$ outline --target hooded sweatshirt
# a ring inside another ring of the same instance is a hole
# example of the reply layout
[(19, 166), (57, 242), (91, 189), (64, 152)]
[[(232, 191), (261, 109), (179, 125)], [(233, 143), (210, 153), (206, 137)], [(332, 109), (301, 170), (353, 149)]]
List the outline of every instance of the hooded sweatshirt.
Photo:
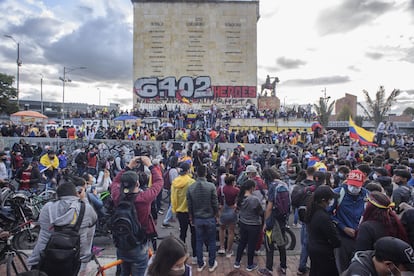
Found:
[(353, 258), (349, 267), (346, 271), (343, 272), (342, 276), (378, 276), (373, 262), (372, 259), (374, 255), (374, 251), (370, 250), (368, 251), (360, 251), (356, 252)]
[[(28, 265), (30, 266), (37, 265), (40, 260), (40, 254), (45, 248), (53, 231), (53, 225), (62, 226), (75, 224), (79, 215), (81, 205), (77, 196), (62, 196), (59, 200), (52, 202), (48, 202), (42, 209), (38, 220), (40, 227), (39, 237), (31, 255), (28, 259)], [(93, 227), (97, 221), (97, 217), (96, 213), (91, 205), (87, 203), (85, 206), (85, 213), (79, 230), (81, 242), (80, 247), (81, 259), (90, 254), (93, 235), (88, 237), (88, 230)], [(86, 257), (85, 262), (89, 261)]]
[(180, 175), (175, 178), (172, 183), (171, 190), (171, 202), (172, 210), (174, 213), (181, 212), (188, 212), (188, 207), (186, 195), (187, 193), (188, 187), (194, 183), (196, 181), (188, 174), (184, 174), (186, 175)]

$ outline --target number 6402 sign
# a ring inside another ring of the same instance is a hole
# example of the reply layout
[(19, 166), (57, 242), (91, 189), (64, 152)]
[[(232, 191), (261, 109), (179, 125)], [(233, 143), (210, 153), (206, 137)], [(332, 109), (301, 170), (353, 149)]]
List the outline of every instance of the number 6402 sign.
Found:
[(134, 90), (137, 95), (142, 98), (146, 98), (165, 97), (171, 98), (176, 97), (176, 92), (179, 92), (182, 97), (191, 98), (202, 98), (213, 97), (213, 92), (211, 88), (211, 78), (207, 76), (201, 76), (194, 78), (187, 76), (182, 77), (177, 81), (175, 77), (167, 77), (163, 79), (159, 79), (155, 77), (147, 78), (146, 77), (137, 79), (134, 85)]

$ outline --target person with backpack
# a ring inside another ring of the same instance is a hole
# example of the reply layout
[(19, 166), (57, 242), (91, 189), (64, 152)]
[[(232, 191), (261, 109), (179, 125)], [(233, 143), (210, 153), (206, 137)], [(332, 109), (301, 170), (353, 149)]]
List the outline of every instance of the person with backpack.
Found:
[(306, 170), (306, 178), (298, 184), (293, 187), (291, 195), (291, 203), (292, 207), (298, 209), (298, 215), (301, 226), (300, 238), (301, 242), (301, 250), (298, 270), (296, 275), (302, 275), (307, 273), (308, 269), (306, 265), (308, 257), (308, 233), (306, 224), (304, 223), (306, 211), (306, 207), (309, 201), (312, 194), (316, 188), (316, 183), (314, 180), (313, 176), (315, 172), (315, 167), (308, 167)]
[[(146, 156), (133, 157), (129, 163), (115, 178), (112, 183), (111, 190), (111, 196), (114, 202), (115, 210), (112, 219), (112, 232), (115, 245), (117, 249), (117, 257), (123, 260), (121, 267), (121, 276), (133, 275), (134, 276), (144, 275), (148, 261), (148, 242), (151, 235), (156, 232), (154, 220), (151, 216), (151, 204), (155, 199), (162, 188), (163, 182), (161, 171), (159, 167), (152, 164), (150, 158)], [(140, 189), (140, 182), (137, 174), (134, 170), (140, 163), (151, 171), (152, 186), (144, 191)]]
[[(68, 180), (58, 186), (57, 191), (58, 201), (48, 202), (41, 210), (38, 222), (40, 226), (39, 237), (30, 257), (28, 259), (28, 265), (35, 269), (39, 269), (45, 272), (49, 275), (70, 276), (76, 276), (81, 266), (81, 262), (86, 263), (90, 260), (86, 258), (91, 252), (92, 237), (88, 238), (89, 229), (94, 226), (97, 220), (97, 216), (92, 206), (83, 202), (80, 198), (73, 183)], [(67, 246), (68, 240), (70, 247)]]
[[(174, 156), (170, 156), (168, 164), (169, 164), (169, 168), (165, 170), (163, 174), (164, 184), (164, 188), (168, 190), (169, 196), (171, 193), (171, 187), (172, 183), (177, 176), (179, 175), (177, 167), (178, 165), (178, 157)], [(171, 201), (163, 221), (162, 226), (164, 228), (172, 228), (173, 226), (169, 224), (173, 216)]]
[(268, 199), (264, 217), (265, 221), (264, 229), (265, 235), (266, 261), (266, 267), (258, 270), (258, 274), (268, 276), (273, 275), (273, 261), (275, 246), (276, 245), (279, 251), (280, 261), (279, 271), (282, 275), (286, 275), (287, 263), (285, 240), (286, 223), (289, 217), (291, 206), (289, 190), (288, 185), (280, 180), (280, 176), (274, 169), (265, 169), (263, 173), (266, 179), (272, 178), (268, 186), (269, 186)]

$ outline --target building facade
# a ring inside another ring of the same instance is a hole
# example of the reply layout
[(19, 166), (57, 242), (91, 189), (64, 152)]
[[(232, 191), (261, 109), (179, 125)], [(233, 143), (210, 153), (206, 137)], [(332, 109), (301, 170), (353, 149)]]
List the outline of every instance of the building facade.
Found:
[(351, 94), (345, 93), (345, 97), (343, 97), (339, 99), (336, 100), (335, 105), (335, 114), (338, 115), (339, 115), (344, 108), (348, 108), (351, 116), (354, 118), (357, 116), (357, 96)]
[(195, 104), (199, 106), (215, 104), (220, 105), (245, 106), (250, 103), (257, 104), (257, 21), (259, 17), (259, 0), (131, 0), (133, 4), (134, 25), (133, 40), (133, 62), (134, 90), (133, 95), (134, 107), (142, 108), (147, 104), (158, 104), (174, 106), (178, 103)]

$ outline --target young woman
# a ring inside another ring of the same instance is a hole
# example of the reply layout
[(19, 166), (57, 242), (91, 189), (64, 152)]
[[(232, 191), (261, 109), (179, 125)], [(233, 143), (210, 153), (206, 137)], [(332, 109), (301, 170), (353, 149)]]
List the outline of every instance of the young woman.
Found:
[(406, 231), (400, 220), (396, 214), (392, 209), (394, 205), (391, 201), (388, 196), (380, 192), (375, 191), (370, 193), (367, 199), (367, 204), (363, 216), (362, 221), (359, 226), (356, 239), (356, 251), (374, 250), (374, 244), (380, 237), (389, 236), (395, 237), (407, 242), (408, 240)]
[(240, 263), (244, 249), (247, 247), (247, 258), (248, 260), (246, 270), (250, 272), (258, 268), (253, 262), (255, 247), (261, 231), (263, 209), (259, 198), (258, 198), (252, 194), (256, 187), (256, 183), (252, 180), (247, 180), (242, 185), (237, 200), (237, 206), (239, 210), (239, 214), (240, 240), (234, 265), (234, 268), (240, 268)]
[[(233, 254), (233, 249), (234, 233), (235, 225), (237, 221), (236, 206), (236, 200), (240, 190), (239, 188), (235, 187), (235, 176), (230, 174), (226, 174), (224, 181), (226, 186), (219, 186), (217, 190), (220, 208), (220, 227), (219, 231), (220, 249), (218, 250), (218, 254), (225, 254), (226, 252), (226, 257), (230, 258)], [(225, 231), (227, 227), (228, 232), (227, 247), (224, 243), (225, 239)]]
[(334, 203), (334, 198), (337, 196), (330, 187), (326, 185), (317, 187), (308, 204), (305, 220), (307, 227), (309, 236), (308, 241), (308, 249), (311, 262), (310, 276), (323, 276), (328, 275), (332, 276), (339, 275), (336, 267), (334, 253), (334, 248), (340, 247), (340, 240), (335, 226), (326, 208)]
[(155, 255), (150, 259), (148, 268), (144, 276), (191, 276), (191, 268), (186, 263), (188, 256), (187, 250), (185, 244), (179, 239), (173, 236), (170, 236), (161, 242)]

